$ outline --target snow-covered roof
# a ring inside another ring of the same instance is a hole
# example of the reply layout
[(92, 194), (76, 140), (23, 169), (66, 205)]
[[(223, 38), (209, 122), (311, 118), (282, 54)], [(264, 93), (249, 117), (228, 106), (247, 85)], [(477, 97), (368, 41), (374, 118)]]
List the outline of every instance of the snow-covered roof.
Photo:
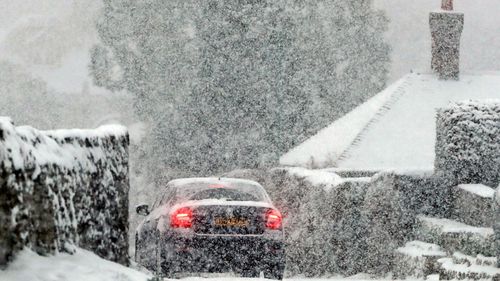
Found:
[(418, 169), (433, 169), (435, 153), (434, 146), (436, 137), (435, 126), (436, 110), (453, 102), (467, 100), (500, 99), (500, 73), (494, 72), (490, 73), (462, 75), (460, 81), (446, 81), (438, 80), (436, 76), (431, 74), (409, 74), (356, 108), (301, 144), (295, 147), (280, 158), (280, 164), (287, 166), (300, 166), (312, 168), (320, 168), (333, 167), (362, 170), (374, 170), (407, 168)]

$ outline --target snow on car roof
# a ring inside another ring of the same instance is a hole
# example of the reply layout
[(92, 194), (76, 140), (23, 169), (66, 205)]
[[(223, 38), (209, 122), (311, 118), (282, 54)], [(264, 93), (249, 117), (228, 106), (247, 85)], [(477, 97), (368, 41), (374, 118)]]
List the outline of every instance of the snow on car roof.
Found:
[(230, 184), (228, 183), (233, 183), (237, 184), (238, 183), (258, 186), (262, 187), (261, 186), (260, 184), (254, 181), (244, 179), (230, 178), (205, 177), (203, 178), (182, 178), (173, 180), (168, 183), (169, 185), (180, 186), (189, 184), (194, 183), (204, 183), (215, 184), (219, 183), (223, 184), (225, 183)]
[(436, 110), (453, 102), (468, 100), (500, 99), (500, 73), (494, 72), (474, 75), (461, 75), (460, 81), (444, 81), (431, 74), (409, 74), (383, 91), (376, 95), (301, 144), (292, 149), (280, 158), (280, 164), (286, 166), (299, 166), (311, 168), (354, 168), (360, 170), (380, 170), (402, 168), (409, 168), (417, 170), (432, 170), (434, 164), (435, 152), (434, 148), (436, 135), (435, 128)]
[[(202, 200), (201, 200), (184, 201), (175, 206), (178, 206), (176, 207), (187, 206), (238, 206), (261, 207), (265, 207), (272, 208), (273, 206), (270, 202), (266, 201), (230, 201), (218, 199), (204, 199)], [(173, 208), (171, 209), (175, 209), (177, 208)]]
[(237, 189), (243, 192), (256, 195), (256, 200), (261, 201), (270, 202), (270, 199), (265, 190), (261, 185), (254, 181), (244, 179), (228, 178), (220, 178), (213, 177), (209, 178), (183, 178), (170, 181), (167, 185), (176, 189), (177, 196), (181, 198), (189, 198), (201, 189), (206, 188), (215, 188), (222, 187), (226, 188)]

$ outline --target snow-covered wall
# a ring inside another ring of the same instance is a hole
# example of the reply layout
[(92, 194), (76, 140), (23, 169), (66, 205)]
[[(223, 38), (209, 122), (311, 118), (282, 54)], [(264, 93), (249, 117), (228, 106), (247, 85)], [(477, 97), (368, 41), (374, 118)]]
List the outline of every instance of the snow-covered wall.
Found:
[(75, 245), (88, 249), (104, 258), (124, 264), (128, 264), (128, 193), (129, 189), (128, 170), (128, 152), (129, 138), (126, 128), (119, 126), (104, 126), (94, 130), (74, 130), (40, 131), (30, 127), (15, 127), (9, 118), (0, 118), (0, 266), (7, 264), (21, 248), (26, 246), (41, 254), (49, 254), (59, 251), (72, 252)]
[(446, 108), (440, 109), (437, 115), (437, 133), (435, 166), (436, 172), (452, 179), (461, 184), (466, 183), (481, 183), (495, 188), (500, 182), (500, 100), (487, 100), (482, 102), (471, 101), (456, 103), (452, 104)]

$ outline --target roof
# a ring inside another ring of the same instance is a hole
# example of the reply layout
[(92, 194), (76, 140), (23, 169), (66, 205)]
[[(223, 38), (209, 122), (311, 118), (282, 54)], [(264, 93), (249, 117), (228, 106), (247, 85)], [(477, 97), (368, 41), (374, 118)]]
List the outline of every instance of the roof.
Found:
[(500, 73), (484, 73), (480, 74), (461, 75), (460, 81), (448, 81), (438, 80), (433, 74), (409, 74), (376, 95), (301, 144), (295, 147), (280, 158), (280, 164), (287, 166), (299, 166), (311, 168), (323, 168), (332, 167), (361, 170), (409, 169), (428, 170), (433, 168), (435, 154), (434, 147), (436, 135), (435, 130), (436, 110), (453, 102), (468, 100), (495, 99), (500, 98)]

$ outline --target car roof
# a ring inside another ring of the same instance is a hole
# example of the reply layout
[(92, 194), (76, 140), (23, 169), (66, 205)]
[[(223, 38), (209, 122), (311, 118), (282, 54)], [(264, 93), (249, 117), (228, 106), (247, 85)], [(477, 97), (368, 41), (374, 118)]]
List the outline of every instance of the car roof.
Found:
[(221, 184), (236, 187), (239, 185), (242, 187), (253, 187), (261, 193), (263, 197), (264, 202), (273, 204), (264, 187), (255, 181), (245, 179), (217, 177), (198, 177), (196, 178), (183, 178), (172, 180), (167, 184), (167, 189), (174, 189), (178, 191), (191, 188), (193, 183), (200, 183), (204, 185)]
[(257, 182), (245, 179), (230, 178), (226, 178), (220, 177), (222, 178), (212, 177), (199, 177), (197, 178), (183, 178), (172, 180), (167, 184), (170, 186), (180, 186), (189, 184), (194, 183), (206, 183), (210, 184), (225, 183), (242, 184), (253, 185), (261, 187), (263, 187)]

